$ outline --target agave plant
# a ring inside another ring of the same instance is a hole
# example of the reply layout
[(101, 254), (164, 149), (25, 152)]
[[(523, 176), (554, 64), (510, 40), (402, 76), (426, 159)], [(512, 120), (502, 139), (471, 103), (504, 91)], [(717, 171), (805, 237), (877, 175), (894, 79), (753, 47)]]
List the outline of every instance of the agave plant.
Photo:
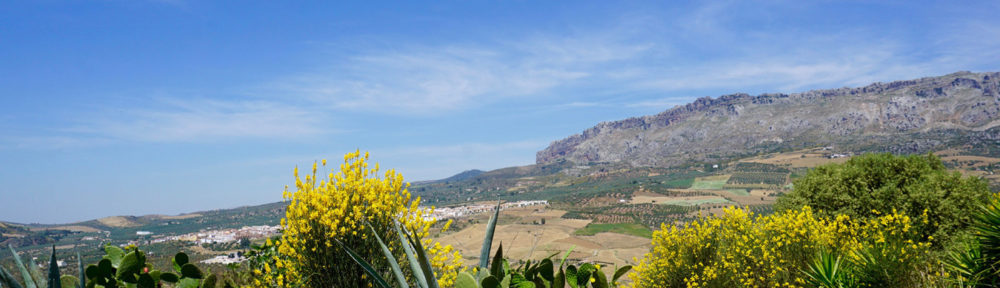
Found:
[[(502, 242), (491, 259), (490, 255), (493, 237), (500, 208), (499, 201), (488, 223), (480, 260), (476, 275), (465, 271), (459, 272), (453, 286), (459, 288), (508, 288), (512, 287), (523, 288), (562, 288), (568, 285), (572, 288), (603, 288), (617, 286), (617, 280), (631, 269), (631, 265), (618, 268), (610, 281), (597, 265), (585, 263), (578, 268), (572, 265), (565, 266), (567, 270), (563, 270), (566, 258), (573, 249), (565, 252), (558, 266), (551, 260), (557, 253), (533, 263), (530, 260), (517, 269), (511, 269), (510, 264), (503, 256), (503, 247)], [(415, 279), (413, 285), (420, 288), (438, 288), (438, 284), (419, 237), (400, 226), (398, 222), (394, 222), (394, 228), (401, 242)], [(381, 288), (391, 288), (390, 282), (381, 275), (378, 270), (343, 243), (337, 242), (369, 276), (373, 278), (376, 285)], [(389, 263), (397, 287), (411, 287), (390, 250), (370, 225), (366, 224), (372, 231)]]
[(945, 265), (960, 276), (958, 285), (976, 287), (1000, 287), (1000, 194), (994, 194), (973, 216), (972, 228), (975, 233), (975, 241), (958, 251), (951, 251), (943, 261)]
[(841, 256), (828, 251), (819, 251), (813, 263), (808, 264), (809, 269), (802, 272), (809, 277), (808, 283), (815, 287), (836, 288), (857, 287), (852, 278), (849, 269), (850, 261), (843, 261)]
[(7, 271), (0, 266), (0, 277), (4, 285), (16, 288), (38, 288), (31, 274), (12, 245), (9, 244), (8, 246), (15, 261), (16, 266), (20, 272), (23, 280), (24, 286), (21, 286), (15, 278)]

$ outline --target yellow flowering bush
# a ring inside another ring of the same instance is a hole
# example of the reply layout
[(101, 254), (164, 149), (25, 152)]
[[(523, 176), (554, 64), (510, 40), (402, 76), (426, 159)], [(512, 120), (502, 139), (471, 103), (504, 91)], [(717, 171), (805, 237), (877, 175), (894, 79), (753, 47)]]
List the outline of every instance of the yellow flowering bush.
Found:
[[(434, 220), (425, 218), (432, 211), (419, 208), (420, 198), (412, 199), (402, 176), (391, 169), (380, 175), (377, 163), (373, 169), (368, 166), (368, 153), (357, 152), (345, 154), (344, 161), (336, 175), (331, 171), (324, 180), (318, 180), (317, 174), (318, 168), (314, 162), (311, 175), (306, 175), (303, 181), (295, 168), (295, 191), (291, 192), (286, 188), (283, 197), (289, 202), (285, 218), (281, 220), (283, 234), (277, 246), (279, 255), (275, 257), (275, 271), (254, 271), (258, 278), (255, 284), (260, 287), (285, 287), (294, 286), (317, 287), (370, 287), (372, 283), (363, 270), (335, 242), (340, 241), (376, 267), (387, 277), (391, 277), (386, 258), (366, 222), (370, 224), (405, 268), (408, 264), (400, 242), (392, 227), (394, 219), (399, 221), (405, 228), (419, 235), (428, 249), (431, 262), (441, 286), (448, 287), (452, 285), (462, 264), (461, 256), (449, 245), (443, 246), (439, 243), (426, 239)], [(322, 160), (322, 166), (326, 168), (326, 160)], [(414, 275), (406, 275), (410, 280)]]
[(926, 254), (931, 248), (930, 239), (919, 239), (912, 226), (913, 220), (894, 211), (870, 221), (857, 221), (844, 214), (832, 219), (816, 216), (810, 207), (764, 216), (739, 208), (727, 208), (720, 217), (707, 217), (688, 223), (682, 228), (662, 226), (653, 236), (653, 247), (631, 274), (635, 287), (807, 287), (805, 271), (818, 252), (827, 251), (844, 256), (846, 260), (857, 264), (855, 271), (862, 282), (876, 287), (911, 286), (906, 281), (922, 277), (911, 274), (927, 267)]

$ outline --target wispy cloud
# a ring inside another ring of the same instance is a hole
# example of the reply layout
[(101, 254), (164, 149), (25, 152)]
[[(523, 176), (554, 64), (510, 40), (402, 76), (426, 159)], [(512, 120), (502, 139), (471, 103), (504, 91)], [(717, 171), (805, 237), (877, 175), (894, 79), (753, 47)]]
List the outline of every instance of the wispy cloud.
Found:
[[(243, 91), (255, 100), (224, 98), (213, 100), (182, 98), (161, 99), (153, 108), (115, 107), (126, 112), (87, 117), (62, 137), (82, 136), (77, 140), (100, 139), (158, 142), (178, 142), (241, 138), (291, 138), (331, 133), (336, 127), (327, 116), (343, 112), (400, 116), (448, 117), (449, 113), (525, 100), (554, 111), (609, 106), (631, 108), (640, 111), (683, 104), (696, 97), (738, 92), (796, 92), (810, 89), (840, 87), (942, 74), (970, 67), (995, 68), (1000, 58), (1000, 43), (997, 26), (983, 19), (946, 24), (928, 31), (930, 41), (893, 35), (863, 27), (849, 27), (820, 32), (796, 29), (748, 29), (740, 15), (746, 7), (738, 2), (710, 2), (689, 7), (677, 17), (659, 15), (662, 11), (640, 11), (618, 19), (602, 19), (615, 25), (579, 25), (559, 31), (525, 31), (509, 38), (474, 41), (392, 45), (392, 49), (380, 46), (315, 56), (318, 64), (301, 72), (275, 76), (273, 80)], [(753, 15), (776, 16), (788, 10)], [(68, 137), (55, 143), (73, 143)]]
[(232, 101), (198, 99), (160, 98), (157, 102), (156, 108), (131, 108), (119, 113), (106, 112), (82, 121), (80, 125), (66, 130), (72, 133), (99, 137), (117, 141), (169, 142), (197, 142), (245, 138), (291, 139), (299, 137), (316, 135), (331, 132), (320, 127), (324, 119), (318, 114), (305, 108), (265, 101)]
[(613, 40), (612, 33), (603, 32), (596, 36), (575, 35), (570, 37), (537, 36), (520, 39), (501, 39), (487, 44), (459, 46), (448, 44), (437, 47), (412, 46), (400, 50), (384, 51), (371, 51), (349, 57), (327, 68), (278, 80), (263, 87), (257, 94), (297, 95), (331, 108), (367, 111), (378, 111), (395, 114), (434, 114), (493, 103), (506, 99), (544, 96), (553, 89), (572, 86), (577, 82), (605, 72), (599, 68), (621, 61), (634, 60), (637, 56), (650, 48), (650, 44)]

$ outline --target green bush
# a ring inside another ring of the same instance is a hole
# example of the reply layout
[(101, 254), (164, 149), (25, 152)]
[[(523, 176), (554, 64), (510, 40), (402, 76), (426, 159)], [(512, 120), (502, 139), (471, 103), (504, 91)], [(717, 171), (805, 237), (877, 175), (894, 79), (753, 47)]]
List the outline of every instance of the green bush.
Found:
[(793, 191), (778, 199), (776, 210), (781, 211), (798, 209), (804, 206), (810, 206), (820, 215), (832, 218), (842, 213), (856, 219), (870, 219), (879, 217), (881, 213), (895, 209), (906, 215), (915, 218), (926, 216), (927, 221), (914, 223), (914, 228), (937, 247), (947, 243), (957, 234), (964, 234), (973, 220), (970, 213), (983, 203), (990, 193), (987, 182), (977, 177), (963, 177), (957, 172), (948, 172), (940, 159), (932, 154), (923, 155), (897, 156), (890, 154), (867, 154), (857, 156), (842, 164), (831, 164), (818, 167), (808, 172), (806, 176), (795, 181)]

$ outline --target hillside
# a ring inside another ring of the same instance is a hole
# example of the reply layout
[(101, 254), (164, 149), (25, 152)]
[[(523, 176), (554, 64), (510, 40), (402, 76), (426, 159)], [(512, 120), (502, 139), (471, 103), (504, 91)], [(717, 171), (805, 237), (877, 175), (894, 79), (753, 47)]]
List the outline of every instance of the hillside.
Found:
[(669, 166), (687, 162), (717, 162), (762, 153), (785, 151), (821, 146), (834, 146), (841, 150), (854, 151), (882, 151), (905, 154), (941, 150), (947, 147), (970, 145), (987, 150), (979, 152), (988, 155), (1000, 135), (995, 127), (1000, 125), (1000, 72), (980, 73), (960, 72), (943, 76), (873, 84), (864, 87), (819, 90), (790, 94), (765, 94), (754, 96), (743, 94), (726, 95), (716, 98), (701, 98), (687, 105), (674, 107), (659, 114), (601, 123), (578, 134), (554, 142), (535, 156), (537, 164), (549, 164), (564, 160), (575, 163), (622, 163), (632, 166)]

